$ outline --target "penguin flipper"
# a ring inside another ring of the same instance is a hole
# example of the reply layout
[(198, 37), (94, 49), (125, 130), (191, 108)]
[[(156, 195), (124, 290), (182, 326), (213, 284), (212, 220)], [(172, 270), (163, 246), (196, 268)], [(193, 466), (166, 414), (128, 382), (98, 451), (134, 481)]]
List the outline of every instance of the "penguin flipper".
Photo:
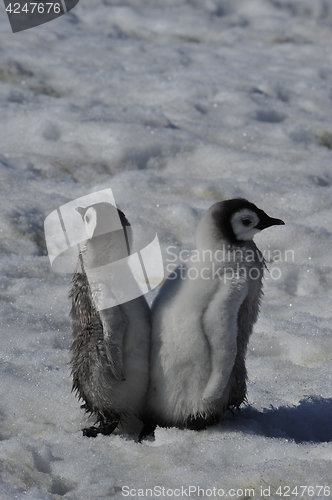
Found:
[(103, 347), (106, 358), (114, 378), (119, 381), (124, 381), (125, 379), (123, 360), (123, 344), (125, 335), (129, 322), (127, 317), (119, 305), (111, 308), (105, 309), (99, 312), (103, 327)]
[(214, 376), (210, 377), (207, 385), (203, 393), (203, 401), (207, 403), (211, 403), (222, 397), (225, 388), (227, 384), (228, 379), (226, 377), (222, 377), (222, 373), (219, 377), (218, 374), (214, 374)]
[[(211, 358), (211, 371), (209, 379), (203, 393), (203, 401), (210, 403), (221, 398), (228, 383), (229, 378), (232, 372), (237, 352), (237, 318), (239, 309), (248, 292), (248, 286), (243, 278), (235, 279), (225, 279), (215, 296), (215, 300), (211, 301), (203, 317), (203, 326), (207, 341), (209, 345)], [(220, 323), (218, 328), (216, 328), (216, 318), (220, 317)], [(224, 305), (220, 309), (220, 304)]]

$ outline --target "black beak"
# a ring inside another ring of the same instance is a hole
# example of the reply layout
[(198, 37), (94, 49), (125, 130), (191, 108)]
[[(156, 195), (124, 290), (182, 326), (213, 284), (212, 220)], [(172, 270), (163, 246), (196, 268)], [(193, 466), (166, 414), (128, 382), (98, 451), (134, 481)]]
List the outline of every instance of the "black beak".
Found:
[(260, 222), (257, 224), (256, 228), (260, 230), (262, 230), (271, 226), (276, 225), (285, 225), (284, 221), (280, 220), (282, 219), (273, 218), (269, 217), (264, 211), (263, 214), (260, 218)]

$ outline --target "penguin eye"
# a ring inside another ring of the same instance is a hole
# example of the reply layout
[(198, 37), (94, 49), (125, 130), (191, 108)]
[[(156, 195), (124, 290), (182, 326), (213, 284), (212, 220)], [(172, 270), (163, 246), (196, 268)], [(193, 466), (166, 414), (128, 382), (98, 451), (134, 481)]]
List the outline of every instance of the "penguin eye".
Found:
[(88, 223), (90, 219), (89, 220), (89, 216), (86, 216), (85, 219), (86, 222)]
[(251, 219), (247, 218), (243, 218), (245, 219), (241, 219), (243, 220), (241, 221), (244, 226), (249, 226), (251, 223), (252, 222)]

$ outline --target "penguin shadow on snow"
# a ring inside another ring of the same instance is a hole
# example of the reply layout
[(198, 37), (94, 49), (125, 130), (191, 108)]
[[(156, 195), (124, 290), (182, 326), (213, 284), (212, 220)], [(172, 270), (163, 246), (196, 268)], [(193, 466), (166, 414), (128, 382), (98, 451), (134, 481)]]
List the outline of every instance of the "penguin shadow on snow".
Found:
[(331, 426), (332, 414), (332, 398), (323, 398), (319, 396), (310, 396), (301, 400), (297, 406), (282, 406), (278, 408), (273, 407), (259, 411), (249, 406), (243, 409), (233, 420), (225, 415), (225, 419), (219, 425), (220, 432), (224, 432), (225, 428), (235, 430), (251, 434), (262, 435), (267, 437), (284, 438), (288, 440), (293, 440), (297, 443), (314, 442), (316, 443), (332, 441), (332, 430)]

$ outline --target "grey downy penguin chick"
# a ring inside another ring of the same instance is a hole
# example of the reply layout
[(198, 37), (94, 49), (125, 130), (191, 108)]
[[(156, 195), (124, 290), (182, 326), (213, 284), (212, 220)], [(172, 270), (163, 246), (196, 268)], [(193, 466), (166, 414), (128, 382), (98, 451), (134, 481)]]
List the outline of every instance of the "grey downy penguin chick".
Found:
[[(85, 403), (83, 407), (88, 412), (96, 416), (99, 427), (84, 428), (82, 434), (95, 437), (98, 432), (109, 434), (113, 432), (119, 423), (127, 425), (132, 420), (141, 419), (145, 409), (149, 377), (150, 309), (143, 295), (129, 301), (125, 301), (112, 307), (105, 307), (111, 298), (119, 295), (119, 281), (113, 282), (112, 268), (108, 264), (121, 262), (129, 254), (132, 241), (131, 226), (123, 213), (109, 203), (102, 202), (89, 207), (76, 209), (82, 216), (85, 226), (87, 240), (79, 258), (76, 271), (73, 275), (70, 296), (72, 300), (71, 316), (73, 328), (73, 343), (71, 349), (71, 360), (73, 383), (73, 389)], [(121, 229), (110, 230), (115, 225)]]
[(148, 398), (148, 409), (151, 422), (142, 430), (141, 437), (151, 432), (156, 425), (186, 427), (199, 430), (218, 421), (227, 409), (239, 408), (246, 397), (246, 373), (245, 360), (248, 340), (257, 319), (262, 292), (262, 281), (264, 269), (264, 258), (252, 239), (256, 233), (271, 226), (285, 224), (282, 220), (272, 218), (247, 200), (239, 198), (216, 203), (208, 210), (199, 223), (196, 233), (196, 250), (192, 252), (188, 262), (179, 266), (166, 280), (153, 304), (151, 314), (152, 322), (150, 383)]

